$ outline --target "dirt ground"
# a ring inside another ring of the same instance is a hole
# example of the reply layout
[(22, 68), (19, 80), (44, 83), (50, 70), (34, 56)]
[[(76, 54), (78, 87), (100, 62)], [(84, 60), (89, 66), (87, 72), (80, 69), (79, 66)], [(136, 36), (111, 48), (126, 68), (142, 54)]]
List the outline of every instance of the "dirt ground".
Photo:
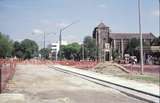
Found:
[(92, 71), (103, 74), (117, 76), (117, 77), (121, 77), (126, 79), (133, 80), (146, 83), (152, 83), (158, 85), (160, 85), (160, 75), (158, 71), (155, 75), (155, 73), (148, 73), (148, 72), (146, 73), (145, 71), (144, 75), (141, 75), (140, 72), (135, 71), (131, 72), (130, 70), (130, 73), (125, 72), (121, 69), (113, 64), (114, 63), (108, 62), (104, 62), (106, 63), (100, 63), (93, 68)]
[(127, 73), (123, 71), (123, 70), (118, 67), (116, 67), (113, 63), (109, 62), (104, 62), (106, 63), (100, 63), (93, 68), (92, 70), (99, 73), (110, 75), (118, 75), (116, 74), (122, 75), (127, 74)]
[[(126, 95), (116, 90), (98, 85), (89, 81), (74, 76), (70, 74), (66, 74), (55, 70), (50, 68), (47, 67), (49, 66), (41, 65), (17, 65), (16, 72), (14, 77), (9, 83), (5, 92), (11, 94), (23, 94), (25, 99), (25, 103), (145, 103), (145, 102)], [(13, 103), (13, 102), (10, 97), (7, 97), (8, 100), (0, 103)], [(12, 102), (8, 102), (11, 100)], [(3, 99), (2, 97), (1, 100)], [(14, 102), (17, 103), (19, 102)]]

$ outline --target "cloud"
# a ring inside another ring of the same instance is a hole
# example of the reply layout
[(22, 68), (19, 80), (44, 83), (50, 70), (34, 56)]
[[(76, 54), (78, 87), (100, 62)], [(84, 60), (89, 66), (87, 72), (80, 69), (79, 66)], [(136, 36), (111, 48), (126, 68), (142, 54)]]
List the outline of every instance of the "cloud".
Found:
[(156, 16), (160, 16), (159, 11), (160, 10), (155, 10), (154, 12), (153, 10), (153, 15)]
[(59, 22), (61, 23), (56, 23), (56, 25), (58, 28), (62, 28), (68, 25), (70, 23), (63, 22)]
[(99, 4), (98, 7), (101, 8), (106, 8), (106, 5), (104, 4)]
[(44, 32), (42, 30), (38, 29), (34, 29), (33, 32), (33, 34), (42, 34)]

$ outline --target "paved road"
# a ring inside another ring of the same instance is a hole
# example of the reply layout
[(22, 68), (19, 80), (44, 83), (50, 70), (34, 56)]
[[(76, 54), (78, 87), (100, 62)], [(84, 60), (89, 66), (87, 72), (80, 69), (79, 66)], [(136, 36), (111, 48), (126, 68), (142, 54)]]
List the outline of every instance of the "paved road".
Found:
[[(44, 65), (19, 65), (18, 64), (16, 73), (14, 77), (10, 82), (6, 91), (8, 93), (14, 93), (23, 94), (25, 99), (26, 103), (145, 103), (145, 102), (128, 96), (110, 88), (107, 88), (93, 83), (70, 74), (67, 74), (51, 69)], [(2, 103), (11, 103), (9, 102), (5, 102), (5, 101)], [(8, 96), (8, 100), (10, 100), (9, 98)], [(10, 102), (13, 103), (13, 102), (14, 101)]]

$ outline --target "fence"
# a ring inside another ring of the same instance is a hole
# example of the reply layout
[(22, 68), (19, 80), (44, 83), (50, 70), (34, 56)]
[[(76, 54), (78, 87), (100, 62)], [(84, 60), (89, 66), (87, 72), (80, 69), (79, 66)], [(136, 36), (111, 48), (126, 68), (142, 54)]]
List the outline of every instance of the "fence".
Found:
[(40, 65), (43, 64), (41, 65), (46, 64), (59, 64), (69, 66), (71, 66), (82, 69), (89, 69), (94, 67), (97, 63), (96, 61), (78, 61), (68, 60), (58, 61), (44, 60), (40, 60), (33, 59), (29, 60), (17, 60), (17, 63), (24, 64), (34, 64), (38, 65), (36, 64)]
[(8, 80), (12, 78), (15, 72), (16, 62), (17, 61), (12, 60), (8, 60), (0, 59), (0, 93), (3, 92), (3, 91), (5, 88), (7, 84)]

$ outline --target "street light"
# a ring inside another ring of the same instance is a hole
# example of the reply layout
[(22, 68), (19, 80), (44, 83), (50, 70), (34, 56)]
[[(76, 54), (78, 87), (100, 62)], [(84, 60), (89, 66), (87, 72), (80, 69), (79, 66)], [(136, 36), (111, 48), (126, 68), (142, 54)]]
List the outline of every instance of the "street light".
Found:
[(80, 21), (75, 21), (70, 24), (60, 29), (59, 42), (59, 59), (60, 61), (62, 57), (60, 56), (62, 56), (61, 49), (62, 36), (62, 32), (66, 29), (74, 24), (78, 23)]
[(143, 39), (141, 29), (141, 4), (140, 0), (138, 0), (138, 11), (139, 23), (139, 27), (140, 41), (140, 50), (141, 64), (141, 74), (143, 74), (144, 69), (143, 65), (144, 67), (143, 56)]

